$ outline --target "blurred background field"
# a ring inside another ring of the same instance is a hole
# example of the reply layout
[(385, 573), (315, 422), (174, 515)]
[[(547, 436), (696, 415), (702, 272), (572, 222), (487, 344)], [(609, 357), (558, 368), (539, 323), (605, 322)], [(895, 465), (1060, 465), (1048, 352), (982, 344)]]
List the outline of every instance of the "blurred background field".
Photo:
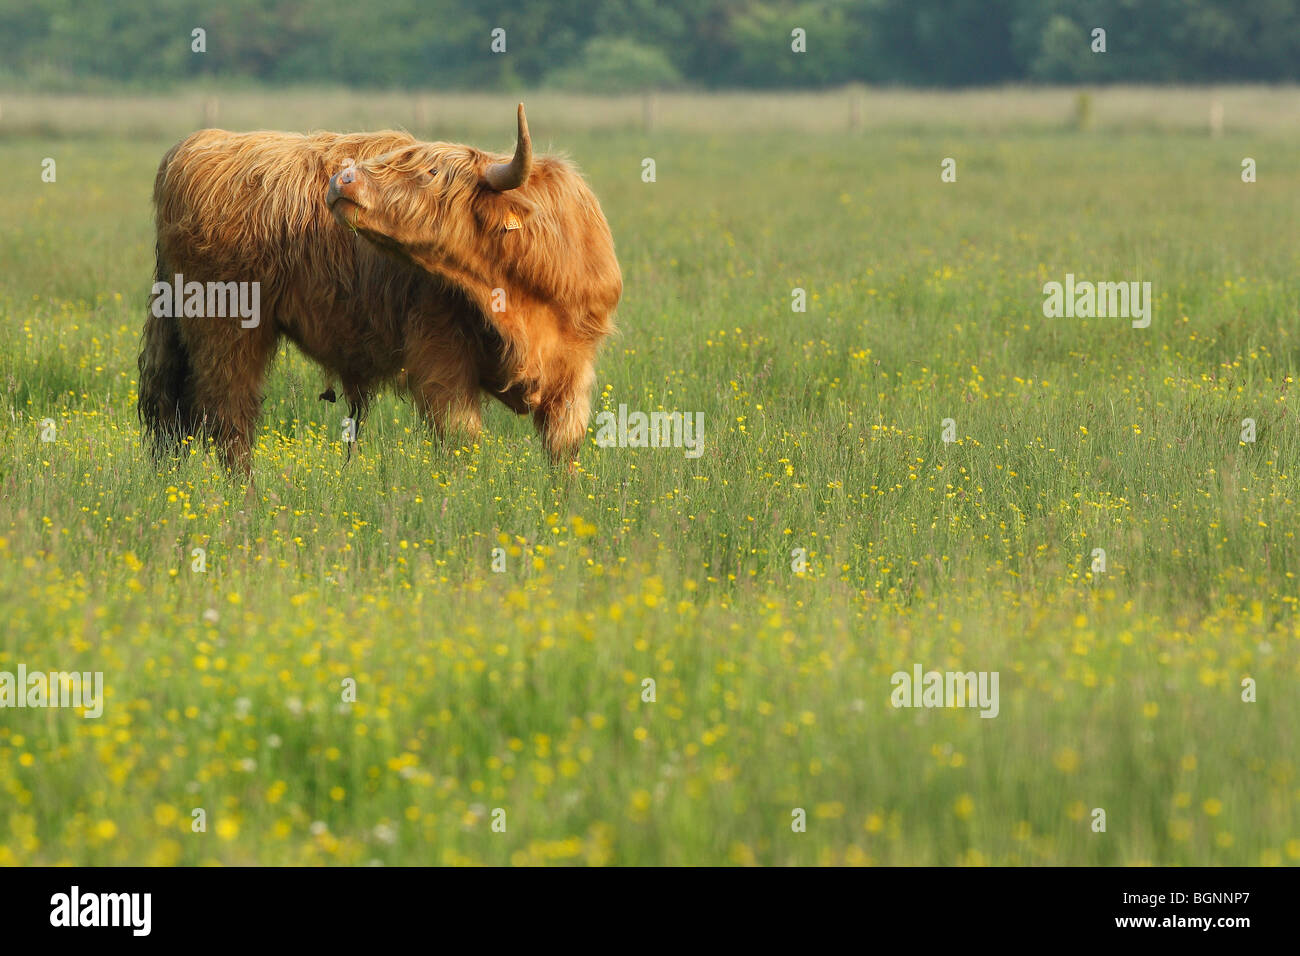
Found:
[[(96, 96), (0, 93), (0, 524), (0, 668), (104, 670), (109, 700), (100, 721), (57, 710), (0, 712), (0, 863), (455, 863), (1294, 864), (1300, 857), (1296, 504), (1300, 159), (1295, 88), (1238, 87), (654, 94), (607, 97), (543, 91), (413, 95), (291, 89)], [(261, 421), (252, 498), (201, 451), (161, 469), (142, 452), (134, 410), (138, 340), (153, 265), (150, 187), (161, 153), (207, 118), (229, 128), (408, 128), (418, 134), (505, 148), (522, 98), (538, 145), (566, 151), (588, 175), (611, 223), (627, 284), (618, 325), (599, 362), (596, 407), (703, 411), (706, 454), (588, 447), (572, 479), (551, 471), (528, 423), (492, 406), (478, 444), (439, 447), (398, 395), (378, 401), (346, 466), (336, 407), (318, 402), (319, 374), (289, 347), (273, 371)], [(912, 667), (1001, 672), (1001, 712), (892, 709), (890, 674)], [(1096, 281), (1151, 281), (1155, 320), (1043, 318), (1043, 284), (1068, 273)], [(490, 573), (492, 547), (508, 549), (508, 573)], [(207, 833), (190, 832), (192, 808), (208, 811)], [(1258, 162), (1258, 183), (1241, 182), (1242, 157)], [(808, 290), (808, 312), (791, 312), (793, 288)], [(957, 182), (939, 181), (944, 157), (957, 159)], [(1093, 548), (1107, 550), (1107, 573), (1091, 574)], [(1242, 703), (1242, 678), (1258, 681), (1258, 702)], [(193, 547), (207, 549), (207, 573), (191, 571)], [(807, 810), (807, 833), (791, 832), (792, 809)], [(343, 679), (357, 680), (357, 703), (341, 703)], [(1092, 809), (1106, 809), (1107, 833), (1091, 832)], [(1244, 418), (1258, 422), (1257, 442), (1239, 441)], [(40, 181), (43, 158), (57, 160), (57, 182)], [(807, 548), (808, 571), (792, 571), (792, 549)], [(940, 441), (942, 419), (955, 419), (958, 442)], [(656, 159), (657, 182), (642, 182), (643, 158)], [(506, 810), (507, 832), (491, 832), (493, 809)]]
[(192, 85), (166, 94), (99, 94), (11, 92), (0, 98), (0, 135), (58, 138), (81, 136), (178, 137), (195, 128), (214, 125), (232, 129), (358, 129), (403, 128), (422, 138), (458, 140), (472, 133), (510, 144), (509, 118), (515, 102), (526, 98), (530, 117), (543, 133), (587, 131), (713, 133), (752, 131), (832, 134), (861, 132), (956, 131), (994, 133), (1094, 129), (1099, 132), (1210, 132), (1218, 109), (1221, 131), (1288, 137), (1300, 133), (1300, 86), (1145, 87), (1121, 86), (938, 90), (853, 87), (801, 91), (649, 92), (608, 95), (550, 90), (465, 92), (391, 91), (341, 88), (221, 89)]

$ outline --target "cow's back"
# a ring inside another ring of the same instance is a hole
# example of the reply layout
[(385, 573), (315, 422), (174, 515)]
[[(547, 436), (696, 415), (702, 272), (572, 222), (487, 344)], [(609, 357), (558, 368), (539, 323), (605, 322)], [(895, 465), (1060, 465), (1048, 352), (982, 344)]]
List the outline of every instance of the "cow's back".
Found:
[[(329, 178), (349, 161), (377, 156), (414, 141), (409, 134), (391, 131), (358, 134), (258, 132), (240, 133), (208, 128), (194, 133), (169, 150), (161, 162), (155, 179), (154, 196), (160, 276), (184, 275), (184, 282), (258, 282), (265, 328), (286, 334), (316, 360), (339, 372), (352, 362), (358, 376), (380, 374), (397, 344), (398, 329), (373, 324), (376, 291), (408, 296), (414, 276), (393, 286), (391, 273), (407, 272), (399, 263), (375, 261), (384, 257), (334, 221), (325, 201)], [(371, 342), (375, 356), (356, 355), (357, 342)], [(353, 343), (352, 355), (342, 354), (348, 342)], [(206, 334), (196, 328), (186, 334)]]
[(229, 274), (212, 278), (269, 282), (288, 279), (288, 274), (305, 265), (316, 276), (331, 263), (319, 261), (323, 253), (332, 258), (350, 254), (352, 239), (333, 222), (324, 200), (330, 176), (348, 159), (379, 155), (413, 140), (408, 134), (393, 131), (364, 134), (319, 133), (310, 135), (275, 132), (236, 133), (208, 128), (192, 134), (165, 154), (155, 180), (154, 197), (159, 244), (169, 260), (181, 266), (186, 260), (225, 270)]

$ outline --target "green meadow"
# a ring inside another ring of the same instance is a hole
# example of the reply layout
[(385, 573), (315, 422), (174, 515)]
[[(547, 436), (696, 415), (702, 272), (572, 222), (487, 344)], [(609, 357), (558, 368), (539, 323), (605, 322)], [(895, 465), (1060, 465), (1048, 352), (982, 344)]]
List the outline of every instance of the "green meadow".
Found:
[[(136, 423), (136, 355), (153, 268), (152, 179), (162, 152), (202, 121), (201, 97), (0, 99), (0, 671), (103, 672), (103, 716), (68, 708), (0, 708), (0, 864), (626, 864), (1295, 865), (1300, 859), (1300, 621), (1297, 617), (1300, 291), (1300, 91), (1229, 89), (1221, 136), (1207, 131), (1208, 91), (1116, 89), (1078, 101), (1074, 90), (590, 99), (524, 95), (536, 145), (571, 156), (601, 197), (624, 272), (625, 295), (599, 363), (594, 409), (702, 413), (704, 449), (597, 447), (594, 422), (575, 472), (552, 469), (529, 422), (492, 403), (479, 442), (439, 444), (401, 394), (379, 398), (348, 461), (338, 406), (318, 401), (321, 373), (286, 344), (269, 380), (249, 488), (196, 441), (178, 461), (152, 461)], [(409, 128), (418, 135), (505, 149), (513, 140), (511, 97), (361, 99), (294, 91), (223, 96), (207, 115), (230, 128)], [(894, 673), (997, 672), (997, 716), (973, 707), (893, 707)], [(1044, 316), (1045, 283), (1150, 282), (1152, 318)]]

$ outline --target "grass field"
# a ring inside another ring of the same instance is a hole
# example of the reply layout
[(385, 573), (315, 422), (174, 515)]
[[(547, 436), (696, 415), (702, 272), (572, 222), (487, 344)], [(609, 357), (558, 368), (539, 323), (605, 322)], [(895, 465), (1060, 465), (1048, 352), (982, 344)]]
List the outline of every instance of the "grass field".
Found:
[[(551, 469), (529, 423), (494, 405), (477, 445), (440, 447), (399, 396), (381, 398), (346, 466), (337, 407), (318, 402), (318, 372), (290, 349), (274, 370), (259, 432), (253, 496), (199, 448), (170, 468), (148, 459), (135, 417), (136, 354), (154, 260), (149, 190), (159, 156), (199, 119), (190, 103), (156, 102), (147, 129), (118, 134), (84, 105), (4, 108), (0, 146), (0, 669), (103, 671), (107, 704), (99, 720), (61, 709), (0, 710), (0, 863), (1181, 864), (1295, 864), (1300, 858), (1300, 621), (1297, 617), (1298, 336), (1300, 93), (1282, 91), (1211, 139), (1196, 92), (1125, 92), (1187, 121), (1150, 129), (1098, 95), (1093, 128), (1070, 128), (1071, 91), (982, 93), (998, 112), (869, 108), (863, 130), (848, 130), (842, 100), (809, 100), (797, 134), (747, 101), (747, 124), (698, 129), (678, 103), (651, 132), (617, 118), (597, 129), (560, 101), (529, 112), (536, 141), (563, 149), (584, 168), (611, 222), (626, 282), (619, 327), (599, 361), (596, 408), (703, 412), (705, 450), (586, 448), (573, 477)], [(1122, 318), (1044, 318), (1043, 285), (1069, 274), (1093, 281), (1151, 281), (1155, 315), (1145, 330)], [(1000, 713), (891, 707), (891, 674), (913, 668), (1000, 673)], [(439, 124), (436, 134), (498, 148), (511, 143), (511, 101), (499, 96), (464, 130)], [(243, 126), (296, 124), (249, 96), (221, 108)], [(338, 126), (411, 125), (378, 109)], [(1242, 158), (1258, 161), (1258, 183), (1241, 182)], [(957, 182), (940, 182), (943, 158), (957, 159)], [(57, 160), (57, 182), (40, 181), (44, 157)], [(656, 159), (657, 182), (642, 182), (642, 158)], [(791, 311), (794, 288), (807, 290), (807, 312)], [(507, 549), (506, 573), (492, 573), (495, 547)], [(717, 99), (699, 110), (740, 114)]]

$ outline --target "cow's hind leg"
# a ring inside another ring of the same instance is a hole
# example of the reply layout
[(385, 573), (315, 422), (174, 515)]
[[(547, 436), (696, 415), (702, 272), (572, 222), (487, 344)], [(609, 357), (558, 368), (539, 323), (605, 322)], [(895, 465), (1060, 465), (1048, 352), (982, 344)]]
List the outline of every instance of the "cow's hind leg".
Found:
[(190, 356), (195, 410), (203, 431), (214, 439), (223, 465), (251, 477), (251, 451), (254, 432), (261, 405), (264, 376), (275, 352), (276, 335), (266, 322), (253, 329), (244, 329), (238, 323), (223, 319), (195, 319), (186, 330)]
[(368, 410), (371, 400), (371, 392), (356, 385), (344, 383), (344, 391), (349, 403), (348, 419), (351, 423), (350, 432), (350, 441), (347, 441), (347, 452), (345, 458), (345, 464), (350, 461), (353, 447), (360, 439), (360, 431), (362, 422)]

